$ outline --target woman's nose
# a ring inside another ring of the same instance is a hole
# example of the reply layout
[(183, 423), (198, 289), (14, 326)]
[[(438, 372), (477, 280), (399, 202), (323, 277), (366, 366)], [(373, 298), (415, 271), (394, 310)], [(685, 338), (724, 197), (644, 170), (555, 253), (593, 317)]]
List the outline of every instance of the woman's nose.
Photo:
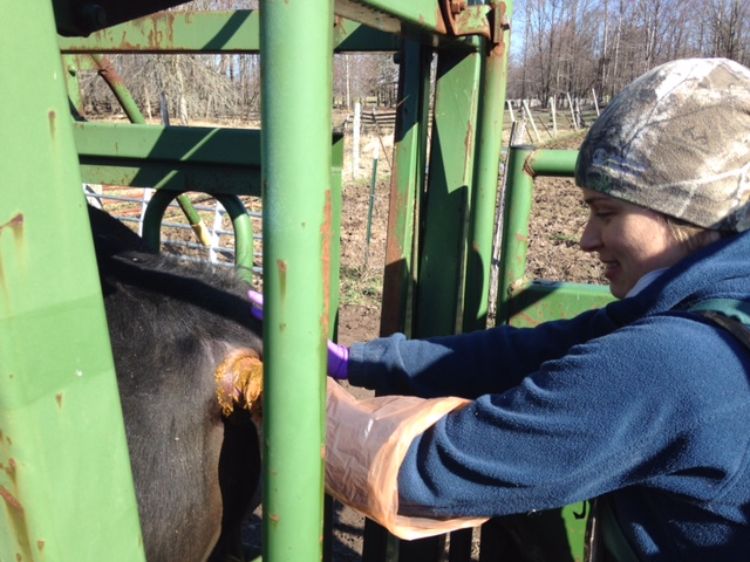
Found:
[(600, 238), (599, 229), (593, 225), (590, 219), (586, 224), (579, 243), (581, 249), (586, 252), (596, 251), (601, 245), (601, 240)]

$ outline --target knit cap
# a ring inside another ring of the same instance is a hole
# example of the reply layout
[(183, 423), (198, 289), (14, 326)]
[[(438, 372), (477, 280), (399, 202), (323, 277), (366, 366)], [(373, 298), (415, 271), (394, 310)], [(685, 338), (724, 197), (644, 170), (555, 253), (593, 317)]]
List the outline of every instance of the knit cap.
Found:
[(728, 59), (696, 59), (675, 60), (654, 68), (637, 79), (616, 96), (592, 126), (581, 147), (574, 177), (579, 185), (709, 229), (740, 232), (750, 228), (750, 69)]

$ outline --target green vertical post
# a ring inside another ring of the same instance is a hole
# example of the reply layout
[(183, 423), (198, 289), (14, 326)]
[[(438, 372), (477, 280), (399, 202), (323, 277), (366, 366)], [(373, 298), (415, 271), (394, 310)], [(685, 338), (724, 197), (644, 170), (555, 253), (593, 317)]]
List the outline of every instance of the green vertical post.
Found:
[[(463, 331), (470, 331), (485, 328), (488, 308), (491, 260), (498, 185), (498, 171), (502, 146), (503, 122), (505, 102), (510, 31), (505, 29), (501, 37), (495, 38), (495, 43), (485, 45), (484, 70), (480, 94), (474, 182), (468, 234), (466, 284), (464, 292)], [(495, 18), (503, 17), (509, 22), (512, 14), (512, 1), (493, 3)]]
[(80, 90), (80, 84), (78, 76), (79, 70), (77, 62), (77, 57), (72, 55), (62, 55), (65, 80), (71, 112), (73, 113), (74, 118), (79, 119), (83, 112), (83, 102)]
[[(424, 217), (421, 233), (421, 250), (416, 295), (416, 313), (413, 336), (420, 337), (451, 334), (457, 331), (465, 277), (465, 247), (473, 181), (477, 119), (482, 63), (481, 52), (473, 51), (444, 51), (439, 53), (428, 187), (425, 197), (420, 203), (420, 220)], [(399, 549), (399, 560), (439, 560), (444, 548), (444, 536), (419, 541), (401, 542)]]
[(510, 146), (507, 162), (508, 167), (505, 194), (502, 245), (497, 308), (498, 312), (497, 325), (507, 323), (510, 314), (509, 305), (514, 284), (524, 283), (528, 245), (528, 226), (533, 198), (533, 179), (524, 167), (527, 158), (534, 148), (529, 146)]
[(321, 559), (322, 549), (323, 449), (324, 445), (326, 341), (329, 329), (330, 235), (332, 226), (331, 161), (331, 108), (333, 0), (261, 0), (262, 147), (265, 326), (264, 467), (263, 559), (267, 562)]
[[(389, 204), (380, 334), (384, 336), (397, 332), (410, 332), (412, 319), (411, 308), (416, 271), (414, 251), (417, 220), (415, 214), (420, 191), (424, 184), (430, 92), (430, 64), (432, 56), (432, 49), (413, 40), (403, 38), (398, 55), (399, 67), (398, 100), (394, 138), (393, 162), (390, 184)], [(388, 534), (385, 528), (368, 519), (365, 523), (363, 553), (363, 562), (380, 562), (384, 560), (398, 560), (398, 539)]]
[(414, 252), (417, 221), (415, 213), (420, 191), (424, 184), (430, 92), (430, 64), (433, 51), (428, 47), (409, 39), (403, 39), (399, 53), (399, 89), (394, 140), (394, 158), (390, 182), (389, 209), (387, 233), (380, 334), (385, 336), (399, 331), (409, 333), (411, 329), (411, 304), (416, 274), (416, 262)]
[(17, 64), (17, 54), (23, 51), (29, 72), (8, 72), (4, 79), (0, 112), (5, 140), (0, 168), (5, 184), (0, 206), (0, 486), (0, 560), (93, 561), (107, 560), (142, 561), (144, 556), (117, 386), (80, 175), (53, 16), (51, 2), (6, 2), (0, 22), (0, 66), (8, 70)]
[(437, 73), (436, 94), (427, 198), (424, 207), (424, 223), (417, 294), (415, 336), (422, 337), (451, 334), (457, 331), (463, 291), (467, 222), (473, 181), (476, 125), (482, 55), (476, 51), (453, 52), (445, 51), (439, 54)]

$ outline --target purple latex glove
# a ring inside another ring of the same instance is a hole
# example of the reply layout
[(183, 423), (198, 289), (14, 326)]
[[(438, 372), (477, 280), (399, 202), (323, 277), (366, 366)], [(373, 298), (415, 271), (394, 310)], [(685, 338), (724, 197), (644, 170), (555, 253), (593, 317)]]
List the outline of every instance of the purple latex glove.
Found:
[[(328, 340), (327, 345), (327, 357), (328, 355), (327, 367), (328, 375), (335, 379), (339, 380), (348, 378), (348, 368), (349, 350), (346, 346), (340, 345)], [(258, 320), (263, 320), (263, 295), (253, 290), (248, 290), (248, 296), (252, 304), (251, 313)]]

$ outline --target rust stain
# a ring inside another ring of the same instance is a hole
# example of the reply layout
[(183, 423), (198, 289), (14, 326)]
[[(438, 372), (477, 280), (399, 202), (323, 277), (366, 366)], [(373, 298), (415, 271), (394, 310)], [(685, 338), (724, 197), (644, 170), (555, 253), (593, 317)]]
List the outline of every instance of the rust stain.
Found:
[(23, 233), (24, 220), (24, 216), (22, 213), (18, 213), (5, 223), (0, 226), (0, 232), (4, 231), (6, 228), (10, 228), (15, 238), (21, 237)]
[(8, 466), (4, 469), (6, 473), (9, 477), (15, 484), (16, 480), (16, 464), (14, 459), (10, 458), (8, 461)]
[(36, 543), (37, 547), (40, 552), (43, 552), (45, 545), (45, 541), (40, 539), (36, 541)]
[[(8, 229), (12, 232), (19, 261), (23, 268), (24, 262), (23, 254), (24, 244), (24, 215), (19, 212), (6, 222), (0, 226), (0, 235)], [(10, 298), (7, 285), (5, 281), (5, 273), (2, 259), (0, 256), (0, 285), (2, 285), (3, 294), (8, 304), (10, 304)], [(14, 378), (11, 373), (10, 378)]]
[(56, 132), (56, 113), (54, 110), (50, 110), (48, 113), (49, 126), (51, 135), (54, 139)]
[(19, 500), (8, 491), (4, 486), (0, 485), (0, 495), (8, 506), (20, 512), (24, 512), (23, 507)]
[(326, 337), (329, 332), (330, 296), (330, 274), (331, 254), (332, 222), (332, 213), (331, 190), (329, 189), (325, 191), (324, 214), (324, 219), (321, 228), (322, 259), (323, 301), (324, 304), (321, 322), (323, 333)]
[(280, 521), (280, 516), (276, 514), (270, 514), (269, 517), (270, 521), (274, 524), (277, 525)]
[(101, 56), (93, 59), (98, 69), (98, 74), (113, 88), (121, 86), (124, 83), (121, 77), (117, 72), (112, 63), (107, 57)]
[(22, 562), (23, 558), (21, 554), (22, 553), (16, 553), (16, 561), (18, 562)]
[(55, 396), (55, 400), (56, 400), (58, 407), (58, 408), (62, 408), (63, 396), (63, 394), (61, 393), (57, 393)]
[(279, 274), (279, 281), (280, 297), (283, 301), (285, 299), (286, 287), (287, 263), (283, 260), (279, 259), (277, 262), (277, 266)]
[(467, 163), (470, 159), (469, 157), (472, 153), (473, 143), (474, 142), (473, 125), (470, 119), (468, 122), (467, 130), (464, 142), (466, 159)]
[(525, 160), (523, 166), (524, 172), (532, 178), (536, 178), (536, 173), (534, 169), (534, 161), (537, 155), (537, 151), (536, 150), (531, 153), (528, 156)]

